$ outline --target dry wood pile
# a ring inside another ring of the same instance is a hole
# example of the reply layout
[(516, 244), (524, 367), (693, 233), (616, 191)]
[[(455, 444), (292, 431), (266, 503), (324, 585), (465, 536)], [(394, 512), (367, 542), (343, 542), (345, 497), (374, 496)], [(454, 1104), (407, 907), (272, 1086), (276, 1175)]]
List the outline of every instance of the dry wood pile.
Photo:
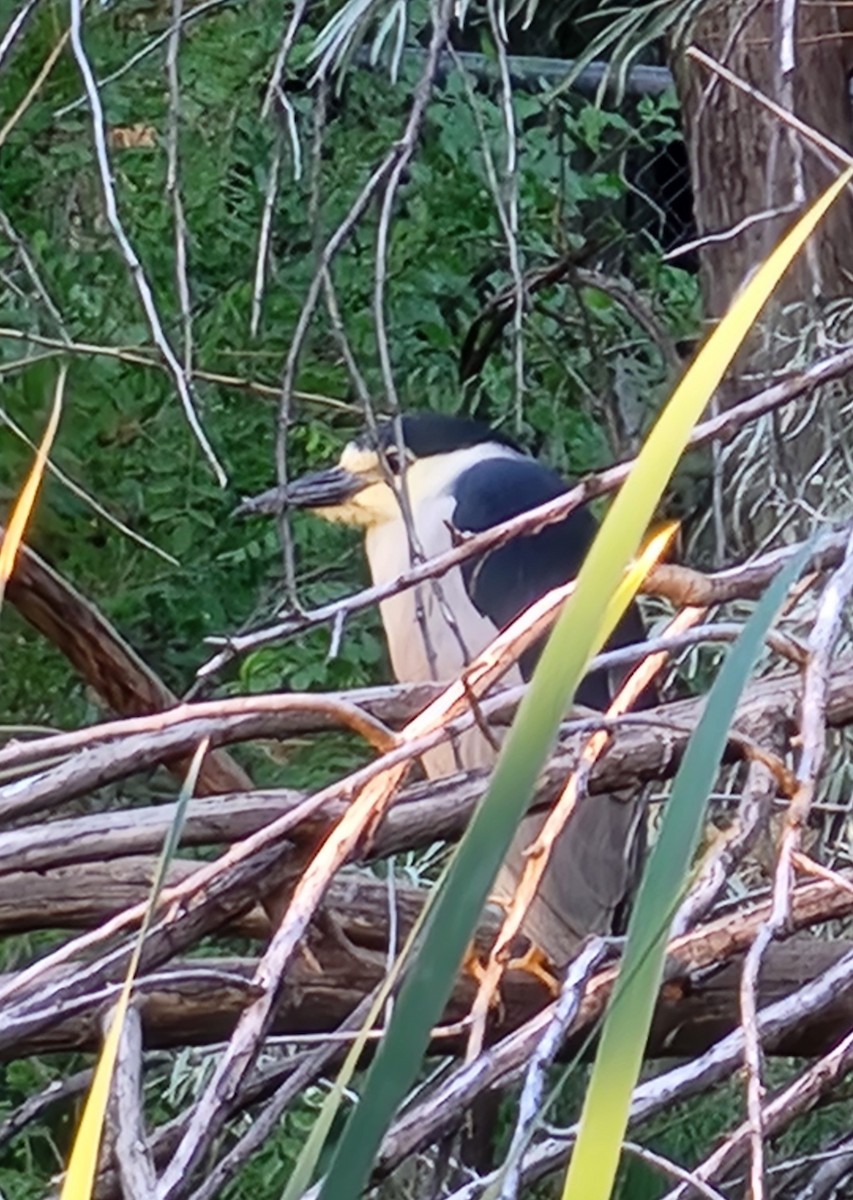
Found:
[[(164, 1171), (170, 1197), (212, 1197), (269, 1133), (296, 1095), (334, 1066), (386, 969), (390, 945), (399, 947), (421, 908), (423, 892), (398, 884), (393, 892), (365, 867), (390, 855), (459, 836), (484, 789), (477, 773), (428, 784), (412, 770), (420, 751), (476, 719), (507, 723), (521, 692), (494, 688), (521, 643), (458, 688), (396, 686), (333, 694), (272, 694), (178, 702), (90, 604), (31, 551), (20, 558), (7, 598), (66, 654), (115, 717), (93, 727), (8, 742), (0, 751), (0, 932), (52, 931), (52, 948), (17, 974), (0, 979), (0, 1052), (6, 1061), (46, 1051), (94, 1050), (123, 976), (175, 804), (103, 805), (103, 795), (134, 776), (155, 795), (164, 767), (181, 780), (197, 747), (207, 745), (176, 858), (148, 937), (115, 1085), (114, 1129), (103, 1158), (99, 1195), (145, 1195), (152, 1170)], [(849, 530), (828, 531), (814, 544), (807, 583), (813, 624), (768, 638), (768, 671), (744, 692), (726, 752), (739, 795), (715, 835), (679, 914), (649, 1054), (687, 1060), (640, 1085), (634, 1100), (634, 1125), (733, 1073), (754, 1048), (813, 1059), (795, 1084), (764, 1104), (765, 1134), (814, 1104), (849, 1068), (851, 1057), (853, 943), (818, 933), (853, 912), (853, 877), (812, 860), (804, 839), (828, 735), (853, 723), (853, 655), (835, 650), (825, 613), (850, 594)], [(385, 1138), (377, 1178), (453, 1130), (477, 1096), (522, 1077), (556, 1007), (541, 985), (515, 972), (505, 978), (482, 1053), (450, 1070), (402, 1114)], [(313, 795), (257, 788), (226, 748), (236, 742), (310, 735), (337, 727), (355, 731), (377, 752), (369, 766)], [(590, 794), (671, 779), (702, 707), (702, 698), (675, 701), (641, 717), (611, 721), (611, 743), (587, 780)], [(225, 1041), (211, 1084), (178, 1120), (146, 1132), (139, 1114), (143, 1051)], [(656, 569), (646, 588), (678, 610), (755, 599), (795, 549), (789, 547), (711, 575), (668, 565)], [(745, 424), (850, 369), (853, 355), (845, 351), (696, 428), (693, 445), (728, 439)], [(446, 558), (411, 570), (410, 583), (618, 485), (630, 463), (584, 481), (546, 509), (461, 543)], [(583, 1045), (609, 994), (615, 969), (604, 953), (590, 954), (564, 1034), (566, 1054)], [(200, 674), (207, 687), (220, 667), (248, 648), (376, 602), (377, 588), (226, 645)], [(537, 790), (536, 805), (548, 805), (573, 769), (588, 733), (603, 721), (583, 714), (570, 720)], [(436, 1054), (462, 1054), (474, 985), (462, 978), (433, 1042)], [(686, 633), (651, 641), (674, 655), (701, 642), (733, 640), (738, 622), (707, 619)], [(0, 1130), (6, 1140), (58, 1100), (86, 1088), (87, 1071), (15, 1112)], [(525, 1177), (534, 1179), (565, 1157), (565, 1135), (537, 1140), (525, 1158)], [(782, 848), (781, 868), (750, 867), (753, 888), (736, 901), (726, 887), (753, 855)], [(747, 1151), (750, 1128), (742, 1128), (707, 1161), (707, 1178), (730, 1169)], [(260, 1057), (270, 1035), (312, 1035), (301, 1049)], [(247, 1131), (220, 1138), (231, 1119), (249, 1107), (258, 1115)], [(489, 914), (478, 936), (483, 949), (494, 939), (498, 918)], [(601, 657), (610, 661), (644, 655), (646, 646)], [(743, 987), (755, 994), (752, 1017), (744, 1017)], [(474, 1197), (486, 1186), (481, 1178), (455, 1194)], [(235, 955), (235, 936), (249, 940), (252, 950)]]

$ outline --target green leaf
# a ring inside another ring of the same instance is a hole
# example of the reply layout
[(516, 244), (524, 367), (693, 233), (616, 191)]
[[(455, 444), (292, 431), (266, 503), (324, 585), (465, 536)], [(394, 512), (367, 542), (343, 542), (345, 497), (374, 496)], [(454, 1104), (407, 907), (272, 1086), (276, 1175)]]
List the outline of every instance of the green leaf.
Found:
[(165, 839), (146, 907), (116, 1007), (95, 1068), (93, 1079), (73, 1145), (61, 1192), (61, 1200), (89, 1200), (92, 1193), (112, 1079), (123, 1027), (144, 943), (168, 869), (178, 846), (189, 800), (192, 796), (203, 759), (209, 748), (209, 739), (205, 738), (196, 749), (176, 804), (173, 819)]
[(704, 823), (707, 796), (712, 789), (740, 695), (758, 659), (767, 632), (811, 549), (807, 544), (772, 582), (723, 664), (708, 696), (706, 707), (689, 742), (673, 786), (660, 831), (641, 882), (629, 926), (625, 952), (609, 1006), (582, 1113), (578, 1139), (568, 1170), (562, 1200), (608, 1200), (614, 1184), (633, 1090), (638, 1078), (662, 974), (670, 925), (685, 886)]
[(369, 1032), (373, 1029), (387, 1002), (410, 955), (438, 892), (437, 887), (429, 895), (407, 936), (404, 944), (378, 990), (360, 1030), (348, 1052), (331, 1089), (325, 1098), (320, 1112), (300, 1153), (295, 1166), (288, 1180), (282, 1200), (297, 1200), (308, 1187), (315, 1173), (323, 1148), (348, 1086), (363, 1054)]
[(613, 597), (691, 432), (742, 342), (784, 272), (831, 204), (853, 177), (853, 167), (844, 172), (806, 212), (742, 290), (691, 365), (652, 430), (629, 477), (620, 490), (578, 575), (576, 587), (557, 621), (501, 751), (486, 795), (454, 855), (444, 884), (427, 921), (420, 952), (402, 988), (389, 1028), (368, 1075), (363, 1096), (349, 1119), (321, 1190), (322, 1200), (354, 1200), (368, 1180), (370, 1168), (385, 1129), (415, 1077), (432, 1028), (444, 1008), (465, 949), (540, 771), (554, 742), (560, 722), (590, 657), (609, 635), (602, 622), (602, 608)]

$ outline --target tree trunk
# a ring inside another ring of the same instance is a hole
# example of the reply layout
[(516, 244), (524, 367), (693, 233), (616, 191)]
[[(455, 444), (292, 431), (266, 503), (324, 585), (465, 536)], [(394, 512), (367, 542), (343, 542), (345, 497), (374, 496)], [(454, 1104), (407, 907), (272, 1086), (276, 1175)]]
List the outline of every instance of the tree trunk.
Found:
[[(848, 84), (851, 45), (845, 37), (853, 17), (843, 5), (760, 0), (724, 0), (705, 5), (685, 40), (673, 50), (672, 63), (682, 105), (694, 195), (696, 222), (700, 240), (700, 276), (706, 317), (711, 323), (722, 315), (735, 293), (805, 208), (829, 184), (839, 164), (755, 100), (683, 53), (691, 43), (728, 67), (731, 72), (845, 150), (853, 152), (853, 122)], [(717, 558), (724, 535), (727, 553), (753, 551), (788, 527), (802, 527), (803, 517), (826, 500), (829, 465), (840, 456), (847, 395), (839, 386), (807, 399), (782, 420), (767, 419), (758, 443), (754, 428), (715, 464)], [(731, 369), (717, 402), (724, 407), (759, 389), (772, 377), (812, 360), (821, 349), (850, 337), (853, 325), (849, 300), (853, 275), (853, 199), (842, 195), (792, 267)]]

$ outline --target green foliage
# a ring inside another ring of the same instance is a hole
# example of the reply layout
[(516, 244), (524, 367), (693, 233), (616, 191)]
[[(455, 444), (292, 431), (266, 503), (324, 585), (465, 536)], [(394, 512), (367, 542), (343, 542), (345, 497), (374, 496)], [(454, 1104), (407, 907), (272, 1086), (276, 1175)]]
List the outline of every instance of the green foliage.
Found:
[[(201, 419), (231, 479), (227, 493), (219, 490), (188, 428), (171, 380), (159, 367), (80, 350), (73, 353), (54, 462), (112, 513), (179, 561), (174, 567), (124, 536), (55, 480), (46, 481), (30, 543), (100, 607), (174, 690), (184, 692), (206, 653), (204, 638), (263, 623), (285, 603), (280, 550), (270, 525), (230, 519), (239, 497), (272, 483), (276, 397), (199, 379), (195, 388)], [(418, 154), (398, 197), (389, 251), (388, 325), (397, 382), (403, 406), (472, 411), (510, 427), (563, 471), (583, 471), (611, 457), (600, 415), (626, 377), (650, 416), (665, 373), (660, 355), (617, 300), (565, 278), (536, 294), (525, 320), (525, 396), (517, 406), (509, 332), (499, 334), (477, 378), (459, 383), (460, 348), (492, 296), (512, 283), (481, 146), (482, 127), (500, 171), (505, 149), (503, 118), (494, 86), (472, 83), (475, 110), (462, 80), (451, 74), (430, 107)], [(320, 244), (331, 233), (404, 125), (418, 68), (405, 58), (397, 85), (380, 73), (351, 69), (339, 92), (328, 95), (321, 156), (312, 159), (315, 116), (307, 62), (322, 10), (294, 47), (291, 90), (304, 170), (297, 180), (288, 137), (274, 216), (262, 317), (256, 338), (250, 335), (252, 285), (261, 219), (278, 125), (259, 120), (260, 104), (282, 33), (279, 0), (250, 0), (216, 9), (186, 26), (181, 45), (180, 177), (186, 217), (195, 365), (203, 370), (276, 387)], [(35, 336), (104, 348), (150, 350), (151, 336), (131, 280), (104, 220), (87, 106), (77, 66), (67, 48), (0, 154), (0, 206), (25, 245), (50, 305), (34, 284), (14, 246), (0, 237), (0, 327)], [(603, 112), (569, 94), (550, 101), (523, 91), (514, 100), (521, 152), (518, 182), (521, 257), (528, 271), (571, 251), (583, 263), (600, 247), (608, 269), (629, 274), (662, 324), (678, 337), (695, 329), (697, 287), (691, 276), (661, 264), (654, 242), (631, 231), (633, 195), (625, 179), (631, 153), (652, 151), (676, 134), (670, 100), (642, 102), (633, 113)], [(151, 283), (164, 328), (174, 348), (181, 346), (173, 215), (165, 189), (169, 105), (163, 44), (102, 89), (108, 129), (140, 131), (140, 146), (110, 150), (120, 216)], [(247, 656), (221, 685), (232, 692), (361, 686), (387, 677), (388, 668), (376, 613), (354, 617), (333, 660), (325, 629)], [(98, 707), (61, 658), (6, 607), (0, 627), (0, 720), (70, 725), (96, 719)], [(334, 277), (348, 338), (378, 408), (384, 404), (371, 307), (376, 213), (372, 209), (335, 264)], [(351, 534), (298, 517), (294, 530), (300, 599), (310, 607), (366, 583), (360, 552)], [(37, 441), (49, 410), (57, 348), (0, 334), (1, 408)], [(168, 5), (90, 5), (84, 39), (98, 78), (107, 79), (168, 27)], [(313, 788), (364, 760), (364, 747), (352, 737), (330, 735), (306, 745), (297, 740), (255, 751), (251, 767), (257, 782)], [(4, 1153), (0, 1190), (12, 1200), (43, 1194), (67, 1141), (68, 1105), (56, 1121), (37, 1125)], [(332, 458), (360, 420), (358, 413), (303, 400), (295, 405), (288, 449), (290, 471)], [(68, 22), (66, 4), (41, 3), (3, 73), (1, 123), (20, 100)], [(347, 402), (356, 398), (325, 313), (318, 313), (302, 358), (296, 387)], [(296, 1118), (228, 1191), (233, 1197), (269, 1192), (302, 1138)], [(4, 1113), (68, 1067), (34, 1061), (5, 1071)], [(0, 432), (0, 500), (6, 510), (30, 462), (30, 451), (5, 427)], [(37, 939), (16, 939), (2, 950), (8, 961), (35, 953)]]

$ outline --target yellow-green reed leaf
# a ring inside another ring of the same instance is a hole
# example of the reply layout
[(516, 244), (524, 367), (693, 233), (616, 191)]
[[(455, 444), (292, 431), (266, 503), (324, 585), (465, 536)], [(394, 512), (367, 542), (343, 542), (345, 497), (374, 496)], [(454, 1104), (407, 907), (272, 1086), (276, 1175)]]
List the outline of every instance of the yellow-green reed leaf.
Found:
[(416, 1074), (432, 1028), (446, 1003), (460, 962), (494, 878), (557, 735), (560, 722), (590, 657), (605, 641), (610, 631), (602, 627), (602, 612), (634, 554), (692, 430), (753, 323), (784, 272), (831, 204), (853, 177), (853, 167), (844, 172), (809, 209), (749, 281), (705, 343), (652, 429), (627, 480), (614, 500), (578, 576), (576, 587), (555, 625), (502, 748), (485, 797), (451, 861), (446, 881), (427, 920), (421, 950), (401, 989), (392, 1020), (370, 1070), (362, 1099), (351, 1113), (321, 1190), (322, 1200), (354, 1200), (365, 1185), (383, 1133)]
[[(528, 706), (528, 725), (519, 724), (518, 716), (512, 730), (522, 742), (508, 761), (515, 766), (524, 757), (526, 791), (518, 791), (513, 778), (507, 775), (495, 786), (501, 763), (507, 762), (507, 747), (499, 755), (498, 766), (486, 796), (449, 863), (443, 883), (434, 890), (420, 950), (401, 989), (390, 1025), (369, 1073), (364, 1096), (351, 1114), (321, 1189), (321, 1200), (351, 1200), (360, 1193), (378, 1144), (396, 1106), (414, 1076), (428, 1041), (429, 1031), (440, 1017), (464, 952), (487, 897), (499, 863), (505, 855), (548, 747), (539, 737), (544, 726), (535, 707)], [(589, 659), (606, 642), (648, 571), (661, 554), (672, 533), (673, 526), (659, 534), (605, 606), (603, 615), (600, 600), (592, 604), (561, 662), (572, 692)]]
[(63, 364), (59, 369), (52, 407), (48, 423), (37, 449), (35, 460), (8, 522), (0, 549), (0, 608), (2, 604), (6, 584), (11, 576), (20, 545), (35, 502), (58, 426), (63, 404), (67, 367)]
[(72, 1151), (61, 1192), (61, 1200), (89, 1200), (92, 1190), (116, 1057), (132, 988), (133, 975), (128, 971), (101, 1050)]
[(668, 523), (652, 536), (636, 560), (625, 573), (605, 607), (601, 626), (609, 631), (613, 630), (630, 602), (639, 590), (645, 578), (664, 555), (679, 527), (678, 522), (673, 521)]
[(425, 902), (370, 1007), (361, 1028), (343, 1062), (333, 1085), (326, 1097), (287, 1183), (281, 1200), (297, 1200), (309, 1187), (333, 1122), (342, 1103), (345, 1091), (356, 1070), (369, 1036), (408, 959), (448, 869), (444, 867), (434, 889), (428, 894)]
[(665, 811), (661, 829), (641, 881), (629, 926), (623, 959), (606, 1017), (582, 1113), (579, 1132), (566, 1177), (562, 1200), (608, 1200), (614, 1186), (633, 1090), (637, 1082), (662, 976), (670, 923), (685, 887), (704, 824), (706, 802), (715, 780), (737, 704), (762, 650), (765, 636), (810, 551), (809, 545), (796, 555), (770, 586), (726, 658), (709, 693), (705, 708), (688, 744)]
[[(371, 1007), (360, 1032), (349, 1052), (312, 1128), (287, 1184), (282, 1200), (297, 1200), (309, 1186), (333, 1122), (366, 1043), (368, 1035), (401, 971), (439, 892), (448, 867), (430, 893), (425, 904)], [(608, 631), (613, 628), (649, 571), (661, 558), (677, 527), (673, 522), (655, 536), (626, 574), (604, 616), (604, 624)]]
[(210, 744), (206, 737), (197, 748), (178, 797), (172, 822), (166, 837), (149, 894), (148, 902), (124, 980), (98, 1060), (79, 1126), (74, 1141), (59, 1200), (90, 1200), (92, 1193), (113, 1074), (124, 1023), (145, 938), (152, 919), (168, 868), (179, 841), (188, 802), (194, 791), (201, 764)]

